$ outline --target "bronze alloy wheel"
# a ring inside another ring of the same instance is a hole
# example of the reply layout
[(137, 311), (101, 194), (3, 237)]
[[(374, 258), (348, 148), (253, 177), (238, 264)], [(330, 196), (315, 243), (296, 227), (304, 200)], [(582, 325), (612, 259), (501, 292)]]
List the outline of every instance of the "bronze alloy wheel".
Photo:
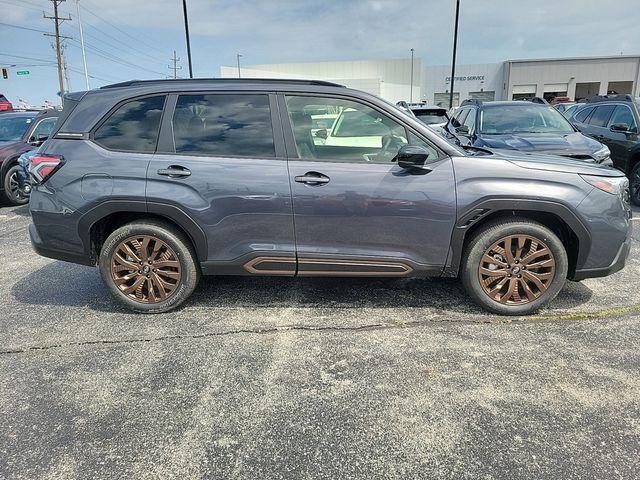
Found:
[(145, 235), (136, 235), (123, 240), (116, 248), (111, 258), (111, 276), (117, 287), (132, 300), (144, 303), (156, 303), (166, 300), (176, 291), (182, 276), (180, 263), (174, 251), (164, 242), (156, 237)]
[(529, 235), (513, 235), (502, 238), (494, 243), (483, 255), (480, 262), (478, 274), (481, 285), (486, 294), (494, 300), (503, 304), (514, 305), (526, 304), (540, 297), (547, 289), (553, 280), (556, 272), (556, 263), (552, 252), (543, 242)]

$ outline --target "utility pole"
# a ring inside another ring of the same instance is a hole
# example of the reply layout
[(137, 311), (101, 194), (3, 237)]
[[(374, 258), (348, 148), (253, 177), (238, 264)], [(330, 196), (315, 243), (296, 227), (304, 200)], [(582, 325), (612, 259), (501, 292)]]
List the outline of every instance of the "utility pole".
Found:
[(177, 56), (176, 52), (174, 49), (173, 56), (170, 60), (174, 64), (167, 67), (172, 70), (173, 70), (173, 74), (172, 78), (177, 79), (177, 71), (182, 69), (182, 66), (177, 66), (177, 62), (181, 60), (181, 58)]
[(71, 85), (70, 82), (68, 69), (66, 55), (66, 47), (63, 43), (61, 46), (61, 54), (63, 70), (64, 77), (66, 88), (67, 91), (71, 89)]
[(457, 46), (458, 30), (459, 16), (460, 0), (456, 0), (456, 9), (455, 18), (454, 37), (453, 50), (452, 69), (450, 83), (450, 91), (449, 106), (450, 110), (453, 107), (454, 89), (455, 69), (456, 65), (456, 56)]
[(85, 49), (83, 32), (83, 28), (81, 20), (79, 2), (81, 0), (76, 0), (77, 13), (77, 17), (79, 26), (80, 37), (83, 63), (86, 89), (90, 90), (88, 71), (87, 66)]
[(413, 80), (414, 68), (414, 48), (410, 48), (411, 54), (411, 66), (410, 85), (410, 102), (408, 103), (412, 103)]
[(189, 73), (189, 77), (193, 79), (192, 62), (190, 44), (190, 40), (188, 22), (187, 7), (186, 0), (183, 0), (183, 12), (184, 16), (185, 30), (187, 50), (188, 59)]
[(58, 75), (61, 103), (64, 101), (64, 92), (63, 69), (60, 38), (67, 39), (72, 38), (60, 35), (60, 26), (63, 21), (72, 19), (69, 17), (60, 17), (58, 14), (58, 5), (66, 0), (49, 0), (53, 3), (54, 15), (50, 16), (43, 14), (44, 18), (54, 20), (55, 30), (55, 34), (45, 34), (43, 35), (55, 37), (55, 44), (57, 60)]
[(237, 64), (238, 78), (241, 78), (240, 58), (240, 57), (244, 56), (238, 53), (236, 54), (237, 60)]

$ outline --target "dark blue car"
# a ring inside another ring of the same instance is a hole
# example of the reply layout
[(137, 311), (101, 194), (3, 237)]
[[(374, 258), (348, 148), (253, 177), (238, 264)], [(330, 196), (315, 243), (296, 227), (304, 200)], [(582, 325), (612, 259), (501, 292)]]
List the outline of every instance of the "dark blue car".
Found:
[(582, 134), (560, 113), (550, 105), (540, 102), (518, 101), (501, 101), (483, 102), (475, 100), (466, 100), (443, 129), (445, 136), (453, 143), (491, 149), (502, 149), (558, 155), (606, 165), (612, 165), (609, 148), (593, 139)]

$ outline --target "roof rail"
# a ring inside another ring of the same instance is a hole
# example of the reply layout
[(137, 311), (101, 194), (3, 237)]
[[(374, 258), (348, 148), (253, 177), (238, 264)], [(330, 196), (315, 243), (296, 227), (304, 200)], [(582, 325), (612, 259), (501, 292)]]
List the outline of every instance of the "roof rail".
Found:
[(170, 83), (168, 84), (181, 83), (201, 83), (222, 84), (226, 83), (245, 84), (267, 83), (309, 85), (321, 86), (344, 87), (344, 85), (326, 81), (318, 80), (286, 79), (250, 78), (195, 78), (193, 79), (164, 79), (142, 80), (133, 80), (107, 85), (100, 87), (102, 89), (125, 87), (141, 85)]
[(626, 94), (616, 94), (612, 95), (597, 95), (590, 98), (585, 101), (588, 103), (593, 103), (609, 101), (614, 101), (632, 103), (635, 101), (632, 95)]
[(482, 100), (476, 99), (467, 99), (463, 101), (460, 106), (471, 105), (483, 106), (481, 105), (483, 104)]

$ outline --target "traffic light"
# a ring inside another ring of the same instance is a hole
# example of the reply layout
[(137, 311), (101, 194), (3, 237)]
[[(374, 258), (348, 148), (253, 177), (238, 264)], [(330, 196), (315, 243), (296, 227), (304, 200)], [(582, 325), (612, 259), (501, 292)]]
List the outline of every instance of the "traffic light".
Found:
[(8, 69), (4, 67), (2, 69), (2, 78), (6, 80), (7, 78), (8, 80)]

